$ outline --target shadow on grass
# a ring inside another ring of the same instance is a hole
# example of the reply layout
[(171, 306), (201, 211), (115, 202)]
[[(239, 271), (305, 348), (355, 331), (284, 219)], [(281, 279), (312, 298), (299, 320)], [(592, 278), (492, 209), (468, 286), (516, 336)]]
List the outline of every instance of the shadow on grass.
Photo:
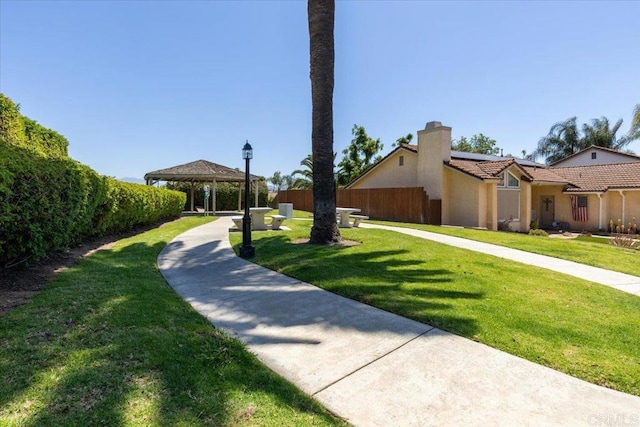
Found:
[[(3, 350), (0, 360), (0, 376), (5, 379), (0, 396), (0, 418), (13, 417), (15, 424), (34, 425), (83, 425), (136, 423), (146, 425), (174, 424), (203, 425), (234, 424), (269, 406), (266, 413), (284, 408), (284, 423), (293, 424), (297, 414), (311, 417), (316, 422), (331, 424), (336, 423), (321, 407), (261, 365), (254, 356), (245, 351), (242, 344), (225, 336), (195, 312), (168, 287), (156, 267), (156, 257), (165, 244), (161, 242), (150, 246), (144, 243), (133, 243), (120, 249), (98, 252), (75, 267), (61, 274), (30, 303), (0, 318), (0, 341)], [(206, 251), (215, 250), (217, 243), (205, 246)]]
[[(452, 326), (448, 330), (473, 335), (476, 331), (475, 320), (458, 316), (447, 299), (482, 299), (482, 293), (446, 289), (454, 274), (446, 269), (430, 268), (421, 259), (406, 258), (407, 250), (391, 249), (357, 251), (357, 247), (338, 246), (292, 245), (286, 235), (276, 234), (269, 237), (262, 236), (254, 242), (257, 254), (255, 260), (269, 266), (268, 270), (238, 258), (232, 249), (219, 247), (217, 243), (207, 243), (167, 255), (166, 262), (159, 258), (162, 273), (179, 294), (196, 306), (207, 307), (213, 323), (240, 337), (249, 344), (308, 342), (293, 336), (265, 337), (255, 332), (256, 325), (286, 328), (304, 325), (311, 325), (329, 330), (350, 330), (365, 333), (391, 332), (404, 333), (396, 321), (380, 320), (380, 314), (374, 310), (365, 313), (350, 299), (389, 311), (399, 305), (406, 306), (407, 295), (420, 301), (411, 308), (408, 317), (437, 326)], [(327, 293), (301, 282), (315, 282), (332, 293)], [(342, 295), (350, 300), (345, 300), (334, 294)]]

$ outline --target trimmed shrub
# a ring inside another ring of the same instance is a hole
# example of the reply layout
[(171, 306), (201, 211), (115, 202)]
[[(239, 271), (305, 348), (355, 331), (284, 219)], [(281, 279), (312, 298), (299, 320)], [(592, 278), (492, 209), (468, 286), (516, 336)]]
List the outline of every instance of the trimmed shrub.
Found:
[(541, 229), (530, 229), (528, 234), (532, 236), (541, 236), (548, 237), (548, 233), (545, 230)]
[(84, 237), (126, 230), (138, 225), (153, 223), (161, 219), (176, 217), (180, 214), (185, 200), (184, 194), (168, 190), (121, 182), (98, 174), (90, 168), (71, 159), (54, 159), (36, 155), (31, 151), (0, 140), (0, 268), (39, 260), (52, 251), (63, 249), (78, 242)]
[(180, 192), (138, 184), (122, 182), (111, 178), (104, 178), (104, 196), (94, 218), (93, 226), (97, 233), (102, 233), (127, 230), (137, 225), (153, 223), (161, 219), (176, 217), (182, 212), (186, 196)]
[(58, 133), (41, 125), (34, 120), (21, 115), (19, 111), (19, 106), (14, 103), (11, 99), (0, 93), (0, 139), (13, 145), (30, 150), (42, 156), (56, 158), (64, 158), (68, 157), (68, 141), (65, 137)]
[(27, 148), (31, 149), (39, 154), (49, 157), (60, 158), (64, 158), (68, 157), (68, 140), (60, 134), (50, 129), (43, 127), (35, 121), (26, 117), (23, 117), (27, 142)]
[(6, 141), (7, 143), (21, 147), (26, 147), (27, 145), (26, 141), (25, 126), (21, 115), (19, 111), (19, 107), (8, 98), (4, 94), (0, 93), (0, 140)]
[(0, 269), (14, 265), (36, 261), (44, 257), (51, 251), (63, 249), (78, 242), (84, 237), (128, 230), (135, 226), (153, 223), (160, 220), (179, 216), (186, 199), (183, 193), (135, 184), (121, 182), (98, 174), (90, 168), (68, 157), (67, 150), (68, 142), (65, 137), (20, 114), (19, 107), (4, 95), (0, 93)]

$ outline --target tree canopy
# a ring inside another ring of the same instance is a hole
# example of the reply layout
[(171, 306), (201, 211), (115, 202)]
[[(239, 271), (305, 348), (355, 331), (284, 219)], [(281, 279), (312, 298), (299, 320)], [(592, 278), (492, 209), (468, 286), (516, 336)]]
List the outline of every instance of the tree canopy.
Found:
[(640, 104), (636, 104), (633, 114), (632, 120), (631, 127), (629, 131), (628, 136), (632, 141), (640, 139)]
[(292, 180), (291, 184), (288, 188), (295, 189), (311, 189), (313, 186), (313, 159), (311, 154), (308, 154), (299, 164), (305, 168), (301, 169), (297, 169), (292, 172), (291, 176)]
[(408, 133), (408, 134), (397, 139), (395, 143), (392, 144), (392, 147), (400, 146), (402, 144), (411, 144), (412, 138), (413, 140), (413, 135), (412, 133)]
[(375, 139), (371, 138), (366, 132), (365, 127), (354, 124), (352, 131), (353, 138), (349, 146), (341, 152), (344, 156), (338, 165), (337, 180), (339, 185), (343, 186), (347, 184), (358, 176), (369, 167), (382, 158), (378, 153), (383, 149), (383, 145), (379, 138)]
[(290, 175), (284, 175), (279, 171), (275, 171), (273, 175), (267, 179), (273, 185), (273, 190), (277, 192), (288, 189), (291, 185), (293, 180)]
[(451, 148), (456, 151), (494, 155), (499, 153), (499, 148), (496, 147), (497, 141), (480, 133), (475, 135), (468, 139), (464, 136), (457, 140), (454, 140)]
[(531, 155), (533, 159), (544, 157), (547, 164), (551, 164), (589, 147), (593, 145), (622, 151), (632, 141), (640, 138), (640, 109), (640, 103), (635, 107), (632, 125), (627, 135), (617, 136), (624, 120), (620, 119), (612, 126), (606, 117), (592, 119), (590, 123), (582, 124), (582, 131), (578, 128), (576, 116), (563, 121), (554, 124), (547, 135), (539, 140), (537, 148)]

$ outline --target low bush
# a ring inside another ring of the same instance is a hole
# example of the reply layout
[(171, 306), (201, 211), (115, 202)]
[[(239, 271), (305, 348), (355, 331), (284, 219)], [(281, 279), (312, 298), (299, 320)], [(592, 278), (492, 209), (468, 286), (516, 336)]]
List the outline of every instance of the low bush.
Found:
[(547, 237), (548, 235), (548, 234), (545, 230), (541, 229), (531, 229), (528, 234), (532, 236), (543, 236)]
[(633, 235), (618, 233), (620, 234), (614, 234), (610, 240), (610, 244), (614, 246), (619, 247), (630, 249), (635, 249), (640, 250), (640, 242), (634, 239)]

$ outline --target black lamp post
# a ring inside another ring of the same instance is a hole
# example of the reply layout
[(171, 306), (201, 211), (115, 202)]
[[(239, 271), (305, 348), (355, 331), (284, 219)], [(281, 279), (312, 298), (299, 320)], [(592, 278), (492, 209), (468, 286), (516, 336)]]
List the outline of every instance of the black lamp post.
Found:
[(244, 258), (252, 258), (255, 254), (255, 249), (251, 244), (251, 220), (249, 207), (250, 201), (249, 181), (250, 177), (249, 170), (249, 163), (253, 156), (253, 151), (251, 146), (247, 141), (242, 150), (242, 155), (246, 162), (245, 167), (245, 210), (243, 220), (243, 241), (240, 250), (240, 256)]

